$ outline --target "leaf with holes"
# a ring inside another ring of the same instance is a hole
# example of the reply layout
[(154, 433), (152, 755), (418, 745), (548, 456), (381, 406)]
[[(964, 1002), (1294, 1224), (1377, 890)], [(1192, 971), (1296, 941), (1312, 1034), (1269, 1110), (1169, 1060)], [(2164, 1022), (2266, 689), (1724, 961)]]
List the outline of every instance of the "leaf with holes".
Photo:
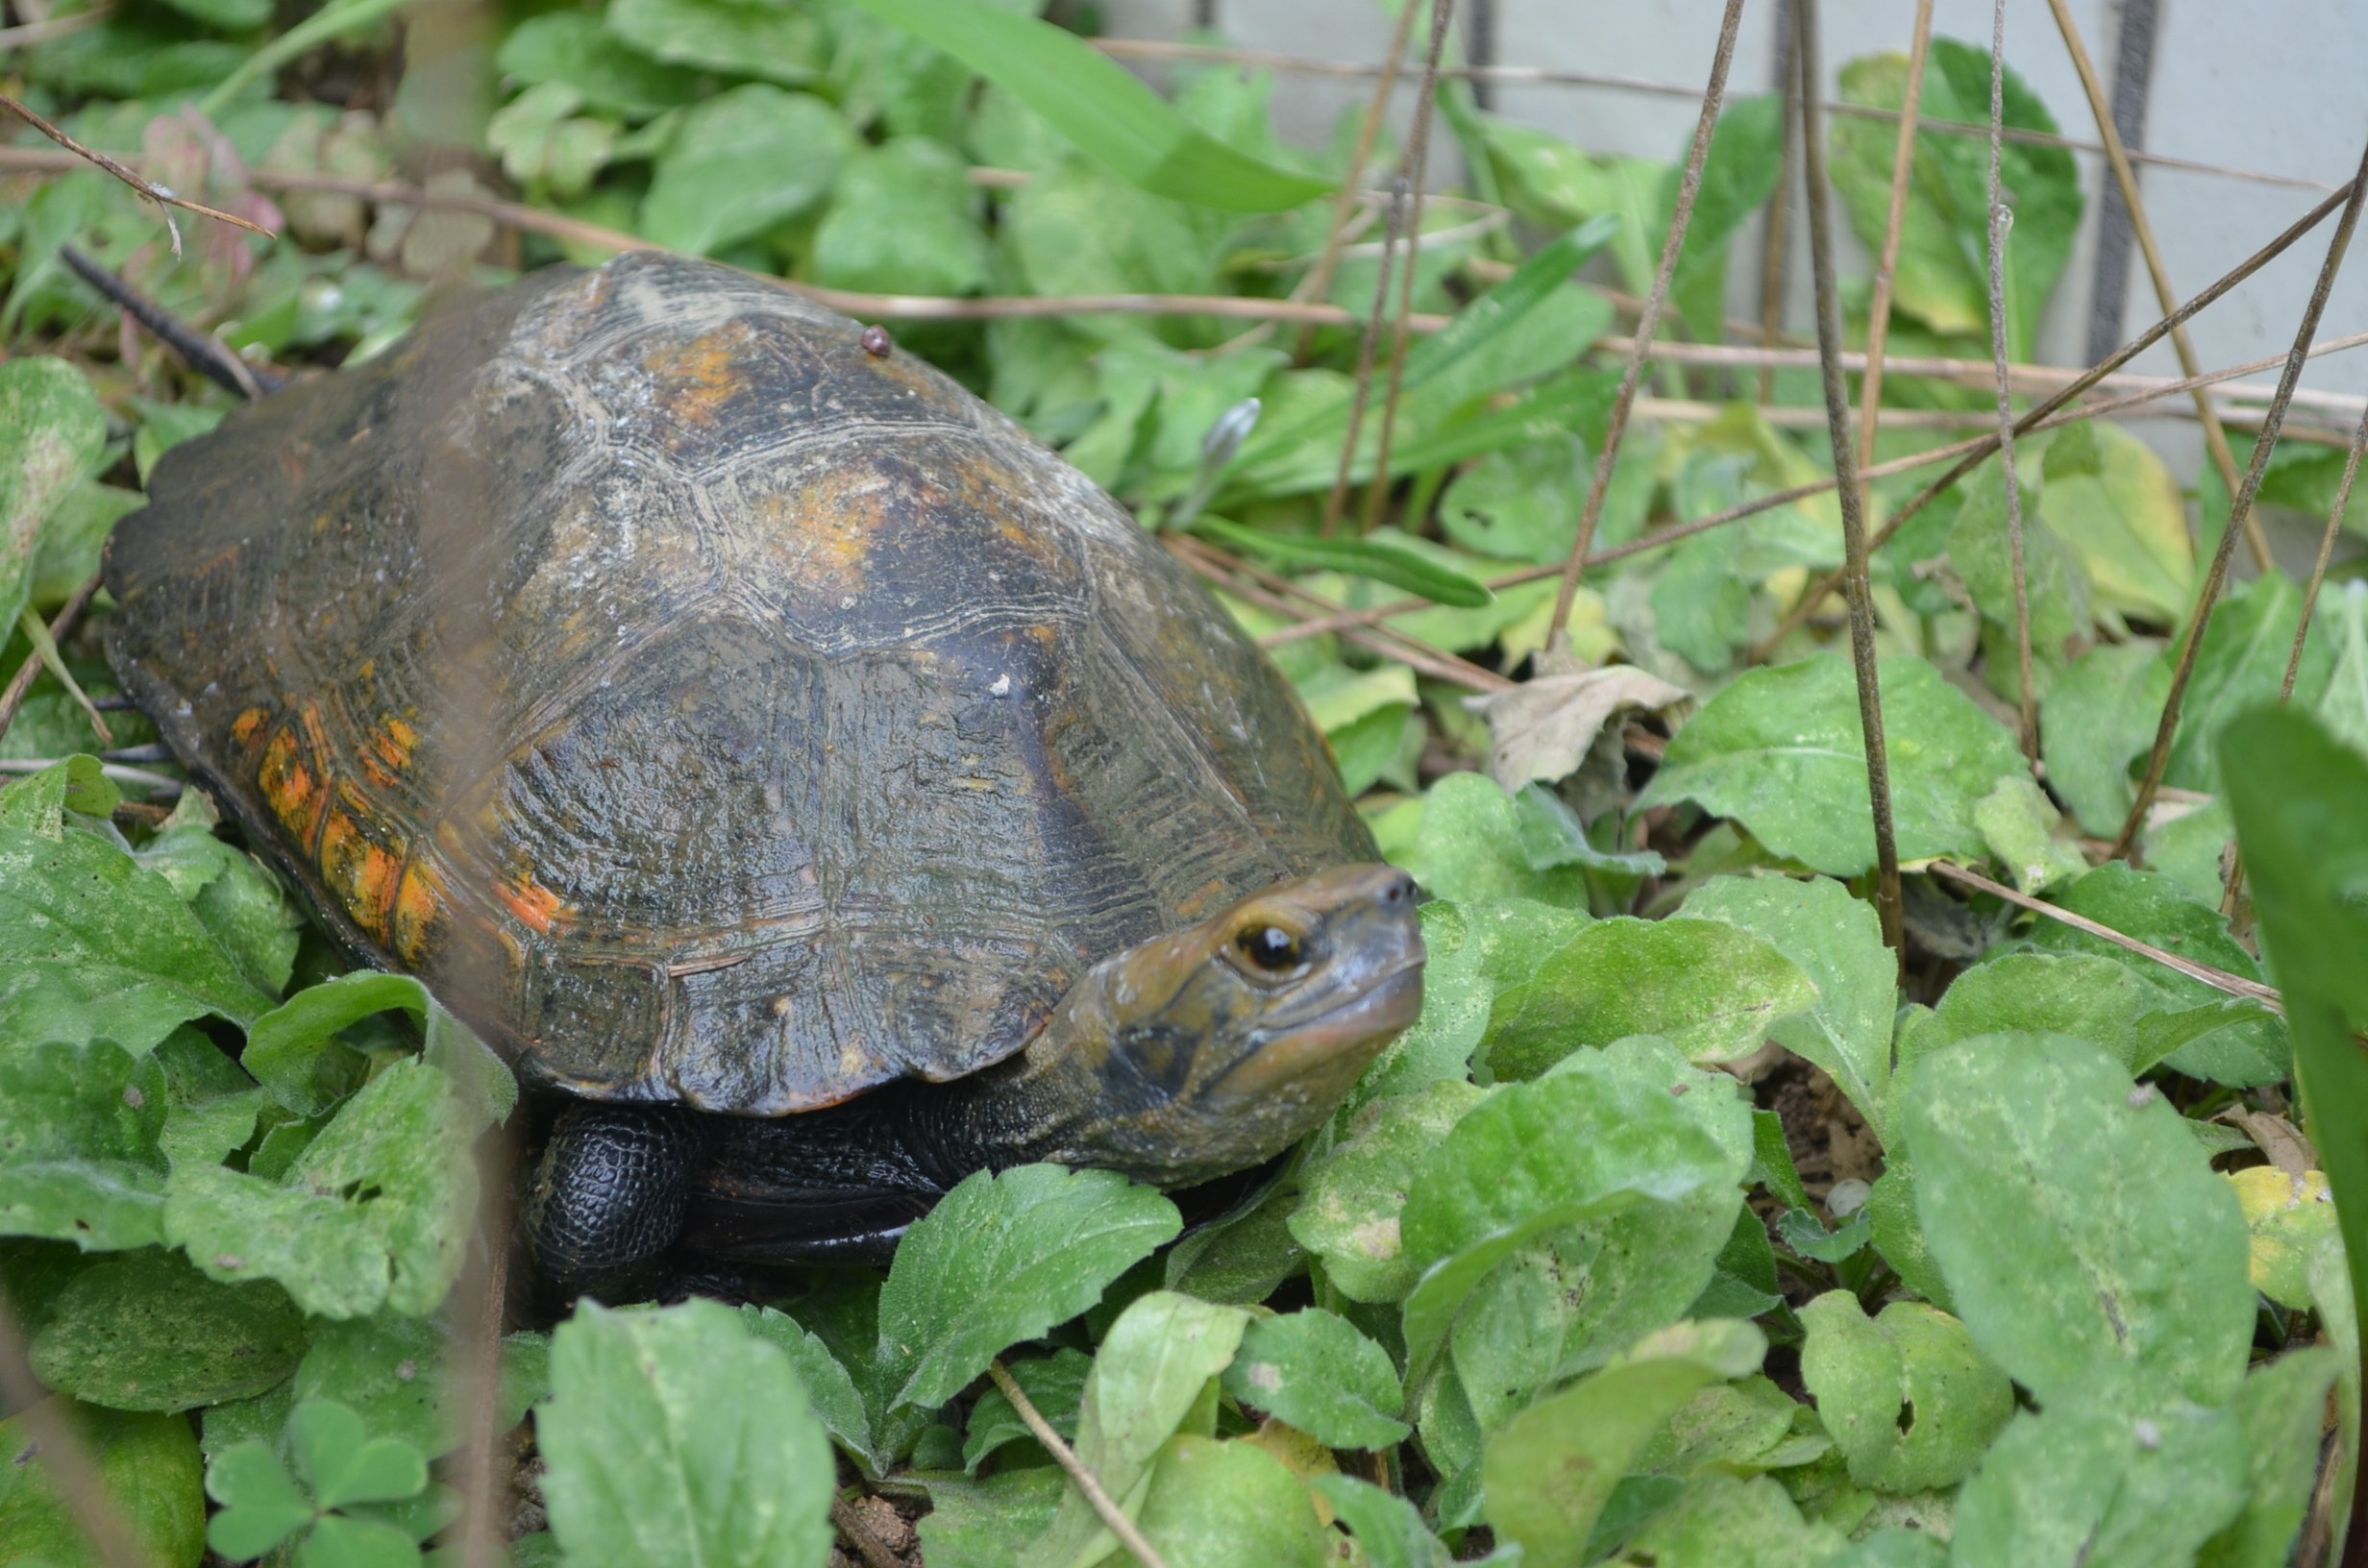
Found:
[(1893, 1302), (1870, 1319), (1850, 1292), (1836, 1290), (1815, 1298), (1800, 1310), (1808, 1335), (1801, 1350), (1802, 1375), (1827, 1430), (1841, 1449), (1854, 1482), (1872, 1489), (1899, 1493), (1953, 1486), (1971, 1471), (2015, 1408), (2008, 1376), (1982, 1356), (1961, 1322), (1923, 1303)]

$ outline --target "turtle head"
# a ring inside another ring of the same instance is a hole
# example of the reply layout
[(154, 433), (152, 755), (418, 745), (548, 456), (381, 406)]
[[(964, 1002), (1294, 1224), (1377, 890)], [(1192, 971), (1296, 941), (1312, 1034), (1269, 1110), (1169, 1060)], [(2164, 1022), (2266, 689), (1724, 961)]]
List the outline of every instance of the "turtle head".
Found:
[(1390, 867), (1352, 865), (1270, 888), (1196, 925), (1148, 941), (1102, 962), (1073, 990), (1028, 1054), (1027, 1078), (1051, 1112), (1051, 1144), (1040, 1157), (1119, 1170), (1164, 1187), (1185, 1186), (1262, 1162), (1305, 1135), (1330, 1114), (1368, 1065), (1420, 1011), (1424, 956), (1411, 879)]

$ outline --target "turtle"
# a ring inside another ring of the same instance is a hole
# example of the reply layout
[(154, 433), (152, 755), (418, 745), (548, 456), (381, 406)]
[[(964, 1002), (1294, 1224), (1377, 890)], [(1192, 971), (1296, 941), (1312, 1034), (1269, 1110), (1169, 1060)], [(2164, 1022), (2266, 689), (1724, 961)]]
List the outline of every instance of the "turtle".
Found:
[(684, 1259), (762, 1265), (884, 1258), (911, 1221), (972, 1172), (1046, 1160), (1187, 1190), (1270, 1162), (1328, 1116), (1370, 1060), (1419, 1013), (1424, 955), (1412, 880), (1383, 863), (1320, 735), (1275, 667), (1145, 527), (1026, 430), (886, 338), (777, 284), (705, 261), (636, 252), (591, 270), (556, 265), (438, 309), (381, 356), (244, 405), (155, 466), (146, 508), (119, 525), (106, 553), (111, 664), (178, 758), (284, 871), (355, 961), (417, 975), (557, 1110), (523, 1187), (520, 1231), (544, 1300), (624, 1300), (666, 1288)]

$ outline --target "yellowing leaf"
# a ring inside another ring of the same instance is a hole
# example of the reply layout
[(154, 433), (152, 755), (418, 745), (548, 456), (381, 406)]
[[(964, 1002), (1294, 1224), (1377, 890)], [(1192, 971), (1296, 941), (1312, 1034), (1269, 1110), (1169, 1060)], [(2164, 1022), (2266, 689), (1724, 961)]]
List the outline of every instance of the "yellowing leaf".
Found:
[(2298, 1180), (2273, 1164), (2225, 1174), (2243, 1209), (2249, 1235), (2249, 1278), (2257, 1291), (2291, 1310), (2306, 1310), (2310, 1302), (2307, 1277), (2311, 1259), (2320, 1249), (2333, 1243), (2337, 1233), (2332, 1196), (2325, 1172), (2310, 1169)]

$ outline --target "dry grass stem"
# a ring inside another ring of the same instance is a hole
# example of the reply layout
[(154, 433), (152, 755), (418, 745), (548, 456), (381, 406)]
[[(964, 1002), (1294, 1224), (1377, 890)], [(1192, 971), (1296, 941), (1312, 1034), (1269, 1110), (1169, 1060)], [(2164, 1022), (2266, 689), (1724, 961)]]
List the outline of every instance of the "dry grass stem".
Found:
[(83, 1437), (63, 1412), (64, 1397), (53, 1398), (33, 1374), (26, 1357), (28, 1342), (5, 1286), (0, 1286), (0, 1408), (12, 1411), (32, 1439), (26, 1450), (7, 1457), (19, 1465), (37, 1460), (45, 1465), (66, 1511), (103, 1568), (142, 1568), (149, 1560), (131, 1535), (106, 1489), (102, 1476)]
[[(2016, 434), (2028, 434), (2057, 411), (2239, 284), (2300, 239), (2339, 207), (2349, 209), (2353, 194), (2362, 187), (2356, 179), (2341, 192), (2325, 199), (2238, 265), (2081, 376), (2023, 414), (2014, 427)], [(1998, 448), (1994, 434), (1979, 442), (1950, 469), (1891, 514), (1871, 543), (1870, 550), (1880, 550), (1914, 516)], [(1745, 653), (1748, 662), (1760, 662), (1803, 624), (1840, 583), (1842, 574), (1838, 570), (1815, 582), (1769, 635)], [(2094, 406), (2086, 411), (2092, 417), (2107, 410)]]
[(1398, 301), (1393, 319), (1393, 338), (1388, 383), (1379, 429), (1375, 470), (1367, 494), (1362, 524), (1368, 533), (1379, 524), (1384, 502), (1391, 487), (1391, 457), (1396, 413), (1401, 392), (1420, 252), (1431, 127), (1434, 120), (1439, 73), (1455, 0), (1432, 0), (1432, 23), (1407, 159), (1413, 207), (1402, 227), (1404, 253), (1399, 265)]
[(1999, 453), (2004, 486), (2011, 584), (2014, 604), (2018, 684), (2018, 734), (2025, 757), (2035, 768), (2040, 758), (2021, 492), (2014, 445), (2015, 425), (2007, 327), (2007, 250), (2013, 220), (2013, 210), (2006, 205), (2002, 186), (2005, 0), (1994, 0), (1990, 107), (1992, 132), (1987, 171), (1988, 308), (1995, 373)]
[[(29, 655), (0, 693), (0, 737), (5, 737), (33, 683), (44, 667), (37, 657)], [(70, 634), (101, 586), (102, 576), (95, 573), (61, 607), (47, 625), (48, 634), (53, 645)], [(108, 733), (101, 722), (101, 734)]]
[(1566, 623), (1603, 507), (1621, 441), (1666, 298), (1699, 190), (1702, 173), (1723, 102), (1744, 0), (1727, 0), (1708, 82), (1701, 97), (1701, 110), (1675, 201), (1673, 215), (1650, 292), (1637, 325), (1635, 345), (1614, 403), (1575, 539), (1565, 572), (1549, 625), (1547, 658), (1568, 657), (1569, 640)]
[(1070, 1447), (1032, 1404), (999, 1358), (990, 1363), (988, 1375), (1036, 1438), (1055, 1459), (1104, 1524), (1143, 1568), (1167, 1568), (1163, 1558), (1079, 1460)]
[(2282, 685), (2280, 703), (2289, 702), (2295, 686), (2305, 645), (2340, 526), (2360, 466), (2363, 449), (2368, 447), (2368, 412), (2364, 414), (2348, 451), (2345, 467), (2332, 503), (2308, 583), (2296, 634)]
[[(516, 1155), (512, 1134), (504, 1127), (485, 1139), (479, 1160), (478, 1250), (474, 1247), (453, 1298), (460, 1331), (455, 1335), (452, 1355), (459, 1370), (460, 1405), (466, 1412), (462, 1449), (456, 1459), (462, 1506), (459, 1544), (461, 1568), (502, 1568), (509, 1522), (497, 1504), (507, 1492), (510, 1475), (498, 1423), (502, 1346), (514, 1216), (510, 1202)], [(460, 1315), (459, 1303), (475, 1302), (474, 1317)], [(465, 1086), (473, 1097), (480, 1087), (473, 1082)], [(459, 1061), (474, 1063), (474, 1058), (460, 1052)]]
[(1871, 288), (1862, 389), (1858, 460), (1862, 471), (1873, 462), (1890, 309), (1915, 154), (1917, 127), (1929, 56), (1935, 0), (1918, 0), (1888, 196), (1886, 228)]
[[(2115, 126), (2109, 98), (2087, 53), (2081, 32), (2066, 0), (2049, 0), (2056, 23), (2091, 109), (2105, 154), (2121, 194), (2160, 309), (2169, 314), (2177, 300), (2128, 155)], [(2203, 424), (2207, 449), (2228, 493), (2233, 496), (2239, 481), (2226, 431), (2207, 397), (2199, 390), (2195, 396), (2196, 414)], [(2268, 571), (2274, 562), (2258, 518), (2247, 515), (2246, 539), (2257, 570)], [(2174, 329), (2169, 336), (2185, 375), (2198, 375), (2201, 362), (2183, 327)]]
[(1405, 232), (1411, 182), (1403, 174), (1394, 182), (1385, 246), (1377, 270), (1373, 302), (1361, 332), (1352, 401), (1336, 474), (1322, 510), (1320, 531), (1327, 538), (1336, 532), (1344, 509), (1369, 400), (1381, 323), (1388, 306), (1389, 289), (1399, 243)]
[[(1783, 96), (1779, 168), (1776, 185), (1768, 202), (1764, 225), (1758, 338), (1763, 349), (1773, 349), (1783, 344), (1782, 316), (1788, 277), (1790, 208), (1799, 181), (1798, 111), (1799, 79), (1789, 61), (1790, 30), (1783, 21), (1783, 8), (1790, 0), (1779, 0), (1779, 21), (1776, 29), (1777, 71)], [(1762, 362), (1757, 376), (1757, 402), (1764, 405), (1773, 400), (1775, 365)]]
[(1801, 102), (1808, 222), (1825, 405), (1844, 536), (1846, 591), (1854, 669), (1862, 722), (1878, 865), (1877, 907), (1886, 943), (1896, 954), (1903, 950), (1902, 897), (1874, 639), (1875, 629), (1868, 572), (1869, 550), (1847, 410), (1847, 387), (1839, 360), (1842, 333), (1835, 272), (1822, 111), (1813, 86), (1822, 81), (1815, 0), (1794, 0), (1794, 55), (1804, 87)]
[(2368, 148), (2363, 149), (2362, 161), (2297, 329), (2295, 341), (2256, 444), (2242, 484), (2233, 496), (2231, 513), (2199, 595), (2197, 608), (2182, 639), (2180, 652), (2145, 772), (2132, 809), (2113, 846), (2114, 858), (2129, 856), (2162, 779), (2187, 685), (2227, 576), (2234, 543), (2253, 506), (2282, 427), (2287, 404), (2308, 355), (2308, 349), (2358, 220), (2364, 195), (2368, 195)]
[(162, 208), (174, 257), (182, 256), (182, 237), (171, 211), (174, 208), (244, 229), (269, 239), (276, 238), (271, 231), (250, 220), (184, 198), (150, 181), (111, 156), (85, 146), (47, 119), (7, 94), (0, 94), (0, 106), (13, 112), (78, 159), (100, 168)]
[[(1097, 38), (1086, 41), (1114, 58), (1202, 61), (1320, 76), (1370, 78), (1379, 74), (1381, 66), (1279, 53), (1147, 39)], [(1697, 101), (1701, 90), (1685, 84), (1617, 74), (1542, 67), (1501, 66), (1458, 67), (1442, 72), (1443, 79), (1508, 85), (1550, 85), (1600, 87)], [(2335, 188), (2326, 182), (2139, 151), (2130, 155), (2136, 163), (2324, 194)], [(2100, 143), (2058, 135), (2009, 128), (2005, 139), (2017, 144), (2101, 155), (2106, 151)], [(1821, 107), (1835, 116), (1895, 122), (1900, 111), (1827, 100)], [(1965, 137), (1986, 137), (1987, 126), (1970, 122), (1926, 119), (1923, 129)]]
[(114, 14), (112, 4), (102, 4), (65, 17), (50, 17), (0, 29), (0, 54), (31, 47), (77, 33), (106, 20)]
[(831, 1521), (839, 1535), (852, 1547), (868, 1568), (904, 1568), (902, 1561), (883, 1543), (841, 1494), (834, 1491), (829, 1507)]
[(1987, 894), (2139, 955), (2232, 996), (2254, 1001), (2283, 1014), (2282, 999), (2273, 987), (2207, 966), (2148, 944), (2100, 923), (2021, 893), (1983, 875), (1946, 862), (1934, 862), (1928, 868), (1933, 873)]
[[(1410, 2), (1401, 8), (1373, 95), (1368, 104), (1348, 171), (1336, 201), (1324, 246), (1316, 262), (1294, 291), (1295, 298), (1320, 300), (1326, 296), (1340, 261), (1347, 229), (1359, 206), (1359, 188), (1374, 153), (1411, 35), (1412, 24), (1419, 7)], [(1294, 348), (1293, 364), (1303, 367), (1310, 360), (1317, 328), (1303, 323)]]

